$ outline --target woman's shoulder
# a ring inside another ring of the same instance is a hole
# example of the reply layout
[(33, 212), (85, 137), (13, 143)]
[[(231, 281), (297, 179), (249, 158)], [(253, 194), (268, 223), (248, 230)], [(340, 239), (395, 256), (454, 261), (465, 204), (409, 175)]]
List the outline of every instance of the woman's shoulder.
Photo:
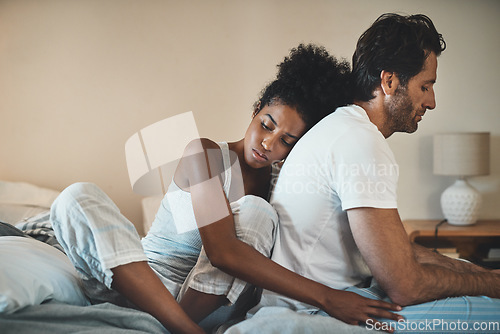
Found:
[(197, 138), (199, 139), (195, 139), (188, 143), (184, 151), (184, 156), (191, 156), (200, 153), (208, 151), (206, 150), (220, 149), (220, 146), (215, 142), (210, 139), (206, 138)]
[(220, 146), (215, 142), (207, 138), (201, 138), (190, 141), (185, 148), (183, 155), (178, 164), (174, 176), (174, 182), (182, 189), (187, 190), (191, 179), (195, 179), (199, 177), (204, 177), (209, 169), (211, 173), (217, 173), (223, 169), (222, 156)]
[(200, 138), (191, 141), (186, 147), (180, 162), (180, 168), (188, 171), (195, 169), (197, 170), (209, 168), (213, 171), (217, 171), (223, 169), (223, 155), (219, 144), (207, 138)]

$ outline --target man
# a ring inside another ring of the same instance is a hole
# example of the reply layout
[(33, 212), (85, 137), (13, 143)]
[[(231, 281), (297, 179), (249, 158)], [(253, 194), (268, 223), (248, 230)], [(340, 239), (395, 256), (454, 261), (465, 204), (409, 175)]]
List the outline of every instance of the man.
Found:
[[(353, 58), (354, 104), (338, 109), (315, 126), (296, 144), (283, 167), (271, 201), (279, 213), (280, 226), (272, 257), (277, 263), (306, 277), (338, 289), (347, 289), (375, 299), (387, 298), (402, 306), (415, 305), (403, 308), (404, 321), (384, 323), (388, 328), (369, 328), (374, 322), (366, 321), (368, 329), (439, 331), (456, 328), (473, 332), (475, 323), (496, 320), (499, 327), (500, 300), (481, 297), (445, 298), (459, 296), (484, 296), (500, 298), (500, 274), (468, 263), (446, 258), (409, 242), (398, 214), (396, 192), (398, 169), (393, 155), (385, 139), (397, 132), (415, 132), (426, 111), (434, 109), (436, 104), (433, 88), (436, 81), (437, 58), (445, 48), (445, 42), (429, 18), (423, 15), (403, 16), (385, 13), (360, 37)], [(312, 306), (264, 290), (259, 305), (252, 311), (265, 318), (267, 306), (281, 306), (308, 313), (317, 312)], [(235, 327), (245, 331), (252, 322), (260, 321), (257, 315)], [(359, 289), (372, 275), (374, 279), (370, 288)], [(295, 321), (289, 316), (287, 322), (299, 327), (303, 321)], [(432, 322), (431, 326), (424, 327), (424, 321)], [(492, 332), (499, 332), (500, 328), (496, 327)]]

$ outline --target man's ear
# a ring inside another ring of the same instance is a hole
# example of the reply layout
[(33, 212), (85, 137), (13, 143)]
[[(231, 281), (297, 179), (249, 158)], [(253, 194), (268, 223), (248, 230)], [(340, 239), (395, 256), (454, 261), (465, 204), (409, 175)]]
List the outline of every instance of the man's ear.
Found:
[(380, 75), (381, 81), (381, 87), (385, 95), (393, 95), (400, 83), (397, 74), (394, 72), (390, 72), (383, 70), (382, 70)]

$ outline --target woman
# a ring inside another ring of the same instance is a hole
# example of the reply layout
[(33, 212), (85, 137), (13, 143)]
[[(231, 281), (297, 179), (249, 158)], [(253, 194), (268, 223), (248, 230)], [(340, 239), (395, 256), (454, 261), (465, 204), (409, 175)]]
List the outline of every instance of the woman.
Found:
[[(110, 294), (114, 289), (138, 307), (154, 316), (168, 329), (174, 332), (197, 333), (201, 329), (195, 324), (221, 305), (236, 302), (248, 287), (246, 282), (309, 303), (348, 323), (355, 323), (376, 316), (397, 320), (397, 316), (384, 309), (398, 310), (395, 305), (363, 298), (352, 293), (334, 290), (293, 273), (269, 260), (277, 218), (276, 213), (264, 199), (268, 198), (275, 163), (284, 159), (300, 136), (323, 117), (348, 101), (345, 86), (349, 73), (348, 65), (333, 58), (322, 47), (300, 45), (280, 64), (277, 79), (267, 86), (255, 107), (252, 121), (243, 139), (232, 143), (216, 143), (208, 139), (196, 140), (189, 144), (177, 168), (172, 182), (150, 231), (141, 244), (132, 224), (125, 219), (107, 196), (93, 185), (79, 184), (68, 187), (54, 203), (51, 213), (56, 234), (76, 268), (87, 277), (86, 285), (106, 286)], [(199, 227), (187, 232), (178, 233), (178, 224)], [(181, 300), (179, 306), (173, 296)]]

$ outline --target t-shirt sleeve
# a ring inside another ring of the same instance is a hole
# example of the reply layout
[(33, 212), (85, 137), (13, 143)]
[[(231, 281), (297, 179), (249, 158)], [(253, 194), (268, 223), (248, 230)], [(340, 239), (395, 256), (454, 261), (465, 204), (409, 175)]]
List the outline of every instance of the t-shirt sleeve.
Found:
[(388, 208), (397, 208), (397, 186), (399, 169), (392, 152), (382, 134), (369, 128), (356, 128), (348, 131), (337, 140), (332, 151), (333, 175), (334, 188), (341, 201), (343, 210), (361, 207)]

